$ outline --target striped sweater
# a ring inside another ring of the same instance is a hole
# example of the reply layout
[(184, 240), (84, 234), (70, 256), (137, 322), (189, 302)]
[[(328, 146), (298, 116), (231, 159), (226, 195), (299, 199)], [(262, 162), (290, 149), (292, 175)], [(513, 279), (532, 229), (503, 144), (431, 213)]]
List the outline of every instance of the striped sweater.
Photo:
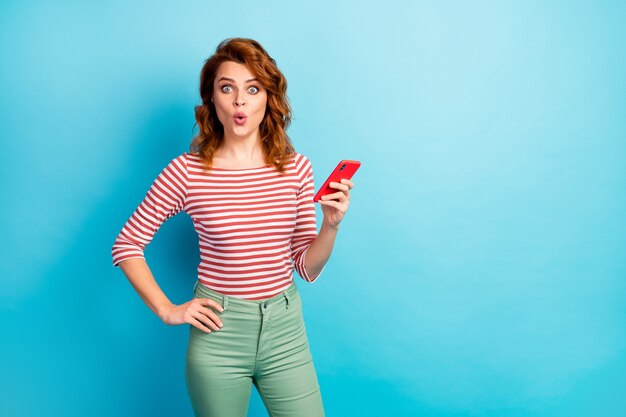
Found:
[(312, 283), (320, 276), (310, 277), (305, 268), (306, 251), (317, 235), (315, 212), (313, 200), (314, 184), (312, 167), (309, 160), (297, 152), (282, 175), (271, 166), (247, 169), (228, 169), (214, 168), (206, 172), (199, 157), (190, 153), (184, 153), (171, 161), (156, 178), (143, 200), (128, 220), (117, 237), (112, 248), (113, 265), (117, 266), (121, 261), (132, 258), (144, 258), (144, 250), (164, 221), (183, 210), (191, 217), (199, 238), (200, 262), (197, 269), (199, 283), (225, 295), (251, 300), (259, 300), (273, 297), (287, 288), (293, 280), (294, 267), (304, 280)]

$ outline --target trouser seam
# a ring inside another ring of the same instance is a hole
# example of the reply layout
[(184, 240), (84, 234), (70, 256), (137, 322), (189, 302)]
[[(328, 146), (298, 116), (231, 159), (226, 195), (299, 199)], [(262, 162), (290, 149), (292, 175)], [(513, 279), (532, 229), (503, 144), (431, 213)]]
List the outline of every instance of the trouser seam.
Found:
[(262, 388), (261, 389), (261, 384), (257, 382), (257, 389), (261, 395), (266, 406), (269, 412), (269, 417), (273, 417), (274, 416), (274, 412), (271, 407), (271, 401), (268, 400), (265, 395)]

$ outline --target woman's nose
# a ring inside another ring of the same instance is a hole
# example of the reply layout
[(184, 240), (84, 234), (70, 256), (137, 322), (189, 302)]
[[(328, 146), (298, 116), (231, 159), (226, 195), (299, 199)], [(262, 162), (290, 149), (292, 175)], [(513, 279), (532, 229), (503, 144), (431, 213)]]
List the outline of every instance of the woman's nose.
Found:
[(239, 92), (235, 98), (235, 104), (236, 106), (240, 106), (245, 104), (245, 99), (243, 94), (240, 93)]

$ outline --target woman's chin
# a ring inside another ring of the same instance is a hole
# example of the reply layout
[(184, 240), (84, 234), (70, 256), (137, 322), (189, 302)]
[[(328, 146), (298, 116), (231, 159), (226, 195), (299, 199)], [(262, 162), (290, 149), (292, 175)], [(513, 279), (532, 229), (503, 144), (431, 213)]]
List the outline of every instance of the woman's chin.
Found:
[(231, 132), (231, 136), (235, 137), (239, 139), (243, 139), (247, 138), (251, 136), (255, 133), (255, 130), (258, 131), (258, 129), (250, 129), (249, 127), (243, 126), (234, 126), (230, 129)]

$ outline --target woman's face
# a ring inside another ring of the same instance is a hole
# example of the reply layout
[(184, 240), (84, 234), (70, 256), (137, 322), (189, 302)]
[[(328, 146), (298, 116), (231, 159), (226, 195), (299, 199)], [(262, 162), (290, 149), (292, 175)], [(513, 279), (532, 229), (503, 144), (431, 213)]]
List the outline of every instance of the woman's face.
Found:
[(214, 82), (212, 99), (216, 109), (217, 115), (224, 128), (225, 137), (233, 137), (246, 138), (251, 137), (259, 138), (259, 126), (265, 114), (267, 99), (267, 92), (257, 80), (246, 65), (230, 61), (225, 61), (218, 68)]

